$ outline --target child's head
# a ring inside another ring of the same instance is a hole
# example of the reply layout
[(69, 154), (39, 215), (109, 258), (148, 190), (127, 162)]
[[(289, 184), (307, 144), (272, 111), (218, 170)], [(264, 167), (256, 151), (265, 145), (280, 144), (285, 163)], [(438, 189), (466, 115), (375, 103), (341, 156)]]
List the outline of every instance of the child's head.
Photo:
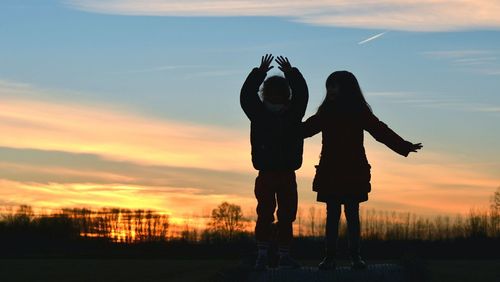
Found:
[(288, 82), (285, 78), (281, 76), (276, 75), (268, 78), (264, 81), (262, 91), (262, 96), (263, 100), (273, 104), (286, 104), (290, 99), (291, 93), (290, 88)]
[(330, 74), (327, 79), (325, 84), (326, 88), (326, 96), (323, 102), (317, 111), (320, 112), (330, 106), (336, 105), (351, 109), (366, 109), (371, 110), (363, 95), (356, 77), (351, 72), (345, 71), (336, 71)]
[(328, 77), (325, 84), (327, 92), (327, 99), (333, 100), (339, 98), (353, 98), (357, 97), (362, 96), (361, 90), (358, 82), (355, 76), (351, 72), (345, 71), (336, 71), (331, 74)]

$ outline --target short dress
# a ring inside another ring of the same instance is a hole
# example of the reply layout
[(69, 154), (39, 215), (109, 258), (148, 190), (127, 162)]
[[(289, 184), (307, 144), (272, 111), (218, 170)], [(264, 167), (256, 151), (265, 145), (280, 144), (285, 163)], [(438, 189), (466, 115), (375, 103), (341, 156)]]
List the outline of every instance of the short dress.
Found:
[(371, 177), (370, 170), (370, 165), (366, 164), (367, 168), (354, 170), (354, 175), (351, 173), (347, 173), (344, 171), (343, 175), (335, 175), (334, 170), (329, 168), (321, 169), (316, 165), (316, 174), (313, 181), (313, 191), (317, 191), (317, 202), (334, 202), (342, 204), (349, 203), (358, 203), (368, 201), (368, 194), (371, 190), (371, 185), (370, 181)]

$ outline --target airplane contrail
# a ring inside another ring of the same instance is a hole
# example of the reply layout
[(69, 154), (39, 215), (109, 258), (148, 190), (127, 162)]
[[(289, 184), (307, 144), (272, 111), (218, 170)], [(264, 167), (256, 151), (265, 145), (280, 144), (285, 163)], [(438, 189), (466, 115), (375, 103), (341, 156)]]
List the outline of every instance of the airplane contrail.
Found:
[(382, 36), (388, 32), (386, 31), (381, 33), (380, 33), (370, 37), (366, 39), (359, 42), (357, 43), (360, 45), (364, 44), (368, 42), (378, 38)]

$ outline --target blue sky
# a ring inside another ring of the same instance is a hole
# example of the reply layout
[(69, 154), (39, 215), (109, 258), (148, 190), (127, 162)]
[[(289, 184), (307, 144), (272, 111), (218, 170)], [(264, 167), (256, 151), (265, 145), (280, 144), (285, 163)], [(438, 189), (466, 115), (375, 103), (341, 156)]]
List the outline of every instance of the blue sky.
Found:
[[(345, 12), (347, 18), (326, 18), (315, 10), (302, 15), (300, 8), (261, 11), (259, 6), (249, 14), (244, 8), (229, 13), (218, 6), (211, 10), (197, 10), (196, 5), (187, 0), (184, 9), (172, 11), (159, 4), (177, 1), (151, 1), (153, 7), (141, 7), (140, 1), (125, 0), (122, 8), (116, 1), (7, 1), (0, 3), (0, 80), (4, 88), (0, 93), (0, 100), (20, 99), (54, 104), (82, 105), (90, 109), (110, 108), (122, 113), (154, 119), (230, 130), (247, 135), (248, 123), (239, 106), (239, 90), (249, 70), (259, 64), (261, 54), (270, 53), (288, 56), (291, 62), (300, 69), (307, 80), (311, 96), (306, 116), (312, 115), (324, 96), (324, 80), (333, 70), (346, 69), (355, 74), (376, 114), (409, 141), (424, 142), (424, 152), (444, 154), (450, 162), (463, 164), (465, 171), (470, 164), (481, 165), (472, 169), (485, 174), (488, 179), (499, 180), (500, 102), (500, 24), (486, 15), (486, 19), (476, 18), (460, 21), (461, 12), (467, 11), (467, 7), (457, 8), (457, 14), (444, 19), (445, 25), (439, 25), (439, 18), (422, 18), (429, 23), (412, 22), (413, 12), (402, 9), (401, 18), (408, 17), (409, 21), (387, 22), (367, 16), (379, 13), (381, 7), (368, 7), (371, 11), (363, 11), (364, 21), (357, 21), (355, 12)], [(358, 43), (383, 31), (382, 36), (363, 44)], [(448, 1), (433, 1), (441, 3), (436, 13), (446, 5), (453, 9)], [(374, 145), (370, 138), (370, 144), (383, 151), (383, 145)], [(46, 149), (66, 151), (55, 146)], [(17, 92), (11, 90), (19, 87), (26, 90)], [(310, 141), (317, 145), (320, 139)]]

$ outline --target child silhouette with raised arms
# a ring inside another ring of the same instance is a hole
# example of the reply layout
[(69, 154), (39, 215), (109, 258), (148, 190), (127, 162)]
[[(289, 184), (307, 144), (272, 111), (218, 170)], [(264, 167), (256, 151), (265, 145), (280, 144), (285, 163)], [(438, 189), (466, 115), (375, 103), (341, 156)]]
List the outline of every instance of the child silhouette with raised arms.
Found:
[(317, 201), (326, 203), (327, 212), (326, 225), (326, 256), (319, 265), (319, 270), (335, 269), (335, 262), (341, 205), (343, 204), (348, 227), (349, 250), (353, 269), (362, 269), (367, 266), (360, 256), (360, 234), (359, 203), (368, 200), (368, 194), (371, 190), (370, 178), (371, 180), (370, 166), (367, 160), (363, 144), (364, 130), (368, 131), (377, 141), (383, 143), (398, 154), (405, 156), (422, 148), (421, 143), (415, 144), (404, 140), (374, 115), (371, 108), (365, 99), (355, 76), (347, 71), (335, 71), (326, 79), (326, 96), (316, 113), (303, 123), (303, 132), (306, 139), (322, 131), (322, 148), (319, 163), (316, 167), (316, 172), (313, 182), (313, 189), (317, 194)]
[[(298, 69), (291, 66), (288, 59), (280, 56), (276, 60), (284, 76), (272, 76), (264, 80), (268, 71), (273, 68), (271, 64), (274, 57), (269, 54), (262, 57), (260, 67), (253, 69), (242, 86), (240, 97), (240, 103), (243, 110), (251, 122), (251, 130), (250, 134), (252, 162), (255, 169), (259, 171), (255, 184), (254, 192), (257, 199), (257, 220), (255, 229), (258, 251), (255, 267), (258, 271), (266, 269), (268, 264), (268, 250), (272, 235), (272, 227), (274, 220), (274, 213), (277, 205), (277, 233), (279, 248), (279, 267), (292, 268), (297, 268), (301, 265), (289, 256), (289, 246), (293, 236), (292, 224), (295, 219), (297, 210), (297, 188), (295, 171), (302, 166), (303, 138), (301, 130), (301, 123), (305, 112), (308, 99), (308, 89), (305, 81)], [(261, 99), (259, 95), (259, 88), (262, 83)]]

